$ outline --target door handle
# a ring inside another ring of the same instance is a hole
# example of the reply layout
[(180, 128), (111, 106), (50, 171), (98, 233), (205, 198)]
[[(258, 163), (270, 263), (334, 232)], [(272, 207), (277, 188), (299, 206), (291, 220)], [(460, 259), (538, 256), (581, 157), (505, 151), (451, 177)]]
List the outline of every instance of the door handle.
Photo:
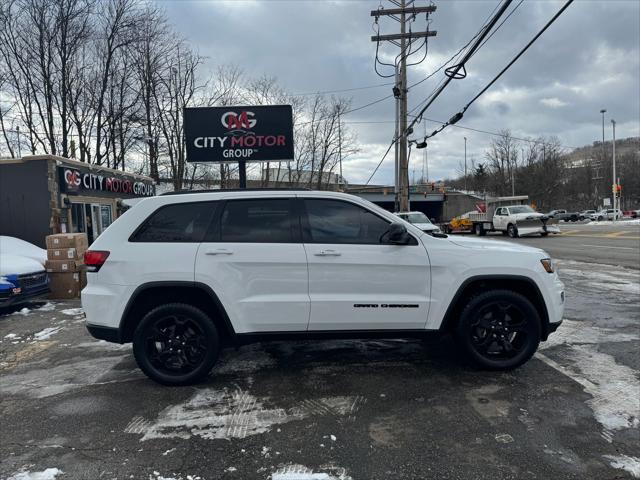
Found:
[(339, 256), (342, 254), (341, 253), (335, 250), (327, 249), (329, 250), (322, 250), (314, 254), (316, 256)]
[(207, 255), (231, 255), (234, 253), (230, 250), (220, 248), (222, 249), (210, 249), (205, 251), (206, 256)]

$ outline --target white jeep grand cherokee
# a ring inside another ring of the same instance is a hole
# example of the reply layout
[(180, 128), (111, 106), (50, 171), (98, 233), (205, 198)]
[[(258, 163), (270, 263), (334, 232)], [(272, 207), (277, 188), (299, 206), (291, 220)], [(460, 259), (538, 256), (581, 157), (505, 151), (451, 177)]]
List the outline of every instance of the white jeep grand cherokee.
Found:
[(561, 322), (564, 306), (564, 289), (547, 254), (542, 250), (504, 242), (430, 235), (360, 197), (331, 192), (268, 190), (257, 191), (245, 190), (166, 195), (142, 200), (107, 229), (85, 254), (89, 281), (81, 296), (89, 331), (94, 337), (118, 343), (132, 342), (137, 364), (151, 379), (170, 385), (194, 383), (209, 374), (222, 347), (269, 339), (301, 339), (337, 337), (422, 337), (432, 333), (453, 333), (464, 351), (482, 367), (493, 369), (512, 369), (526, 362)]

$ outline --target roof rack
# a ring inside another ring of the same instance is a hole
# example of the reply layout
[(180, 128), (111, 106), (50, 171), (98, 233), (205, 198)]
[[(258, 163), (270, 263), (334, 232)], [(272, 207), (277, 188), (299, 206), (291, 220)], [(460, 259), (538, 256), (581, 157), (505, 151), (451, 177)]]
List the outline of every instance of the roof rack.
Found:
[(208, 193), (236, 192), (255, 191), (275, 191), (273, 192), (282, 191), (308, 191), (313, 190), (305, 187), (304, 187), (300, 187), (296, 188), (261, 188), (229, 189), (214, 189), (192, 190), (186, 190), (186, 189), (162, 193), (160, 196), (175, 195), (187, 194)]

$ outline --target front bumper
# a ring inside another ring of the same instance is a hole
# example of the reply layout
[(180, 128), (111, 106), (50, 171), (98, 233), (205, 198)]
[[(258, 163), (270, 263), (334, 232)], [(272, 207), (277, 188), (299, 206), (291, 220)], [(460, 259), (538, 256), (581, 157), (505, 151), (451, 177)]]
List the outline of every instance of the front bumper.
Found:
[(49, 294), (50, 290), (48, 285), (43, 285), (42, 287), (36, 288), (21, 291), (21, 293), (15, 294), (11, 294), (7, 296), (3, 295), (0, 295), (0, 307), (6, 307), (15, 305), (23, 303), (28, 301), (47, 296)]

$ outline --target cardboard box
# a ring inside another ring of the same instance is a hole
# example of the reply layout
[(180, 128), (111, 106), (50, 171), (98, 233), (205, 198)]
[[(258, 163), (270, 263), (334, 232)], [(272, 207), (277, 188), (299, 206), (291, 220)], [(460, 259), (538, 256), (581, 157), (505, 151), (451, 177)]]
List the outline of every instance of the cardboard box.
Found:
[(86, 233), (67, 233), (65, 234), (60, 234), (48, 235), (45, 240), (47, 249), (52, 249), (75, 248), (79, 250), (86, 250), (88, 247), (88, 241)]
[(84, 264), (79, 260), (66, 260), (47, 260), (45, 264), (46, 271), (49, 273), (67, 273), (80, 271), (84, 269)]
[(77, 260), (82, 261), (84, 253), (86, 250), (86, 248), (82, 249), (72, 248), (61, 248), (57, 249), (47, 249), (47, 260)]
[(83, 270), (78, 272), (70, 273), (49, 273), (51, 291), (49, 297), (51, 299), (69, 299), (79, 297), (81, 289), (86, 285), (86, 274)]

